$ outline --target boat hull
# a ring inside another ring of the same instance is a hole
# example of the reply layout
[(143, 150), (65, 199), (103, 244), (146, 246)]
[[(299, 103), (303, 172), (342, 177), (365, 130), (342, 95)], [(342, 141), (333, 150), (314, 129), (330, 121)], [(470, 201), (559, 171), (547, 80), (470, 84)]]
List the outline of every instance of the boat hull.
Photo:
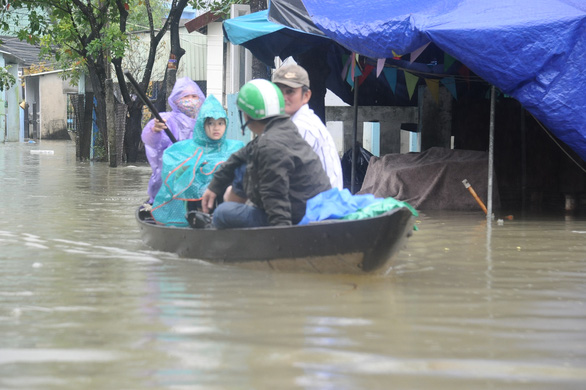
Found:
[(320, 222), (302, 226), (286, 226), (220, 230), (210, 229), (198, 229), (161, 226), (142, 220), (137, 210), (137, 218), (143, 241), (153, 249), (175, 253), (184, 258), (193, 258), (215, 263), (235, 265), (247, 268), (276, 270), (292, 272), (303, 272), (337, 274), (385, 274), (389, 271), (393, 258), (403, 247), (407, 238), (412, 234), (414, 221), (411, 212), (405, 208), (398, 208), (376, 217), (357, 220), (340, 220)]

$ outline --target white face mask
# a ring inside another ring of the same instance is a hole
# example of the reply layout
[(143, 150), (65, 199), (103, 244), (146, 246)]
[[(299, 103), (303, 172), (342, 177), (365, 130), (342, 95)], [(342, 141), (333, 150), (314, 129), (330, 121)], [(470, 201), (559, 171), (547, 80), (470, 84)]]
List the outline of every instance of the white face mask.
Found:
[(179, 110), (186, 115), (192, 118), (196, 117), (199, 110), (200, 106), (199, 98), (185, 97), (180, 99), (176, 102)]

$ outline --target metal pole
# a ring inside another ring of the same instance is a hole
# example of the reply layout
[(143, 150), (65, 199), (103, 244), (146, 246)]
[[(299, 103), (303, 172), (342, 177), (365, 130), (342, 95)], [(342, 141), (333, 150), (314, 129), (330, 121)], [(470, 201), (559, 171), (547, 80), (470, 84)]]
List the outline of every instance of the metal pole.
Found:
[(494, 146), (495, 107), (495, 102), (496, 90), (493, 84), (491, 87), (490, 119), (489, 134), (488, 178), (488, 184), (487, 207), (487, 221), (490, 226), (492, 218), (493, 211), (492, 210), (493, 202), (492, 204), (493, 184)]
[(355, 188), (356, 167), (357, 153), (357, 148), (356, 146), (357, 142), (358, 104), (358, 78), (356, 75), (354, 78), (354, 107), (353, 130), (352, 158), (351, 169), (351, 193), (354, 194), (358, 191)]
[(524, 107), (521, 107), (521, 165), (521, 195), (522, 215), (526, 215), (527, 206), (526, 202), (527, 196), (527, 164), (526, 160), (527, 150), (527, 143), (526, 132)]

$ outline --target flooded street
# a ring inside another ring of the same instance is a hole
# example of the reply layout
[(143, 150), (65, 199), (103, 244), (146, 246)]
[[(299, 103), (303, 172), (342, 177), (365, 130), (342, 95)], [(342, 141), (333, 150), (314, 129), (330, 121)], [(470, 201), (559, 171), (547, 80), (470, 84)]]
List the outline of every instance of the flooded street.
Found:
[(36, 144), (0, 143), (0, 389), (48, 390), (141, 389), (337, 389), (432, 389), (436, 390), (483, 389), (586, 389), (586, 217), (517, 218), (488, 228), (483, 213), (438, 212), (421, 214), (416, 231), (388, 277), (332, 276), (259, 272), (205, 263), (151, 250), (142, 243), (134, 217), (134, 208), (147, 199), (146, 188), (150, 172), (148, 164), (110, 168), (107, 163), (77, 163), (73, 142), (45, 141)]

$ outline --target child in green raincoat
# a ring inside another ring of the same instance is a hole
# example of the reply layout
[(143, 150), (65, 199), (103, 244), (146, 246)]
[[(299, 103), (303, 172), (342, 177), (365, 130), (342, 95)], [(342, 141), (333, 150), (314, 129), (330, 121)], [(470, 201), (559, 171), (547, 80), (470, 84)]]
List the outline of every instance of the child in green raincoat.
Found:
[(163, 155), (162, 180), (162, 185), (155, 198), (151, 212), (154, 219), (158, 224), (177, 226), (189, 226), (186, 218), (187, 208), (187, 202), (194, 202), (199, 201), (212, 178), (213, 174), (219, 167), (231, 154), (244, 146), (243, 141), (231, 140), (227, 139), (225, 134), (228, 122), (227, 115), (221, 103), (211, 94), (205, 100), (199, 112), (193, 132), (193, 139), (177, 142), (166, 149)]

